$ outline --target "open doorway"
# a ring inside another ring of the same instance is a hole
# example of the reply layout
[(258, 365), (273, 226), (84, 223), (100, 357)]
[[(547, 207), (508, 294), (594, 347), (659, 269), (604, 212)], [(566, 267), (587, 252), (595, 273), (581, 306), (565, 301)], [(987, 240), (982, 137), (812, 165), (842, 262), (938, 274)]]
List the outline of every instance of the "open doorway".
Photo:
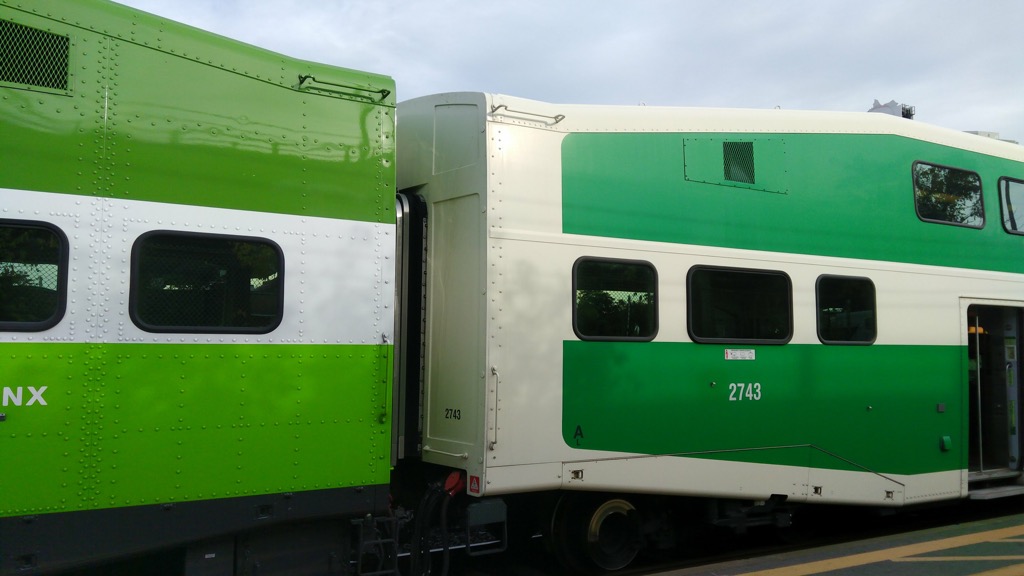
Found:
[(1019, 357), (1021, 342), (1022, 308), (1015, 307), (973, 304), (967, 309), (969, 425), (969, 445), (968, 458), (969, 480), (975, 482), (1019, 478), (1021, 471), (1021, 445), (1019, 431), (1021, 386)]

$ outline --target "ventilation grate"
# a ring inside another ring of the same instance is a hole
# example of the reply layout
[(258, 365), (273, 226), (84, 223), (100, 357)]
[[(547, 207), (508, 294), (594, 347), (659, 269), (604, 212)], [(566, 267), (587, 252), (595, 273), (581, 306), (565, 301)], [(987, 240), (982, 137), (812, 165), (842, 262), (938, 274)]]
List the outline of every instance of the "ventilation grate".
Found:
[(753, 142), (723, 142), (724, 172), (724, 179), (731, 181), (751, 184), (755, 183)]
[(68, 69), (69, 65), (70, 38), (8, 21), (0, 20), (0, 82), (13, 83), (55, 90), (69, 91)]

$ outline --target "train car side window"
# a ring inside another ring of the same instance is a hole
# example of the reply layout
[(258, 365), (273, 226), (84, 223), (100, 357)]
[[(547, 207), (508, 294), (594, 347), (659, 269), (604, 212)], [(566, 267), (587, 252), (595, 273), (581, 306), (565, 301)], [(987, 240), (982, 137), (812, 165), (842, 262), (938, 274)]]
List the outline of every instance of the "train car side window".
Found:
[(1000, 192), (1003, 226), (1006, 231), (1013, 234), (1024, 234), (1024, 181), (1002, 178), (1000, 182)]
[(13, 331), (30, 332), (46, 330), (56, 325), (64, 315), (66, 303), (68, 260), (68, 241), (63, 232), (54, 226), (41, 222), (9, 220), (0, 219), (0, 331)]
[(827, 344), (871, 344), (876, 339), (877, 329), (875, 290), (873, 282), (867, 278), (824, 275), (818, 278), (816, 286), (817, 316), (818, 337), (821, 342)]
[(979, 175), (970, 171), (920, 162), (916, 162), (913, 167), (915, 206), (919, 218), (925, 221), (977, 228), (982, 228), (985, 222), (982, 195), (982, 183)]
[(159, 231), (142, 235), (133, 246), (132, 259), (131, 292), (129, 307), (131, 319), (141, 329), (152, 332), (236, 333), (267, 333), (276, 328), (283, 318), (283, 256), (279, 246), (270, 240), (259, 238)]
[(750, 343), (783, 344), (789, 341), (792, 335), (792, 291), (790, 278), (785, 273), (777, 271), (738, 269), (702, 266), (690, 269), (687, 278), (688, 331), (693, 341), (707, 343)]
[(657, 304), (657, 272), (649, 262), (626, 260), (618, 260), (584, 257), (575, 262), (573, 268), (573, 330), (580, 340), (650, 341), (655, 337), (658, 329)]

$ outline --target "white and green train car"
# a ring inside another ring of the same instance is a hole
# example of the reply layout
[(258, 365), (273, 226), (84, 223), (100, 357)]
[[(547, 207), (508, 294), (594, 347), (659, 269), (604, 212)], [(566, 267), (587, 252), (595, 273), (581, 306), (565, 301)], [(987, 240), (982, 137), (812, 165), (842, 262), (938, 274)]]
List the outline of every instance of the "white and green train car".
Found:
[(654, 495), (692, 496), (722, 505), (720, 522), (801, 502), (897, 507), (942, 500), (1021, 493), (1019, 356), (1024, 295), (1024, 147), (880, 114), (557, 105), (486, 94), (452, 93), (400, 103), (398, 189), (422, 197), (427, 208), (423, 459), (467, 471), (469, 493), (478, 496), (560, 492), (549, 526), (566, 555), (602, 568), (618, 568), (633, 558)]

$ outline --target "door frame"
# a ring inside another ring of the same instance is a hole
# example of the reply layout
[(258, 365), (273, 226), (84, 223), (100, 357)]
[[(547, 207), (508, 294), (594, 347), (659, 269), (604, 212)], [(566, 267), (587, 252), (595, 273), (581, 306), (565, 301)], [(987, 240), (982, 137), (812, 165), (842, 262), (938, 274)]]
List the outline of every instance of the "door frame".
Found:
[(985, 472), (983, 456), (983, 439), (979, 436), (977, 443), (982, 445), (982, 451), (978, 454), (980, 471), (971, 471), (970, 456), (977, 448), (971, 440), (972, 426), (979, 422), (982, 435), (984, 434), (986, 418), (980, 402), (975, 408), (980, 415), (975, 420), (975, 414), (971, 414), (971, 377), (969, 360), (963, 371), (965, 395), (963, 434), (966, 446), (967, 465), (964, 469), (963, 485), (973, 481), (995, 480), (1001, 477), (1018, 477), (1022, 471), (1020, 422), (1021, 416), (1021, 399), (1024, 394), (1022, 389), (1020, 356), (1024, 329), (1024, 301), (960, 297), (961, 346), (968, 350), (971, 344), (971, 339), (978, 336), (970, 332), (973, 327), (969, 314), (970, 308), (974, 306), (989, 308), (1016, 309), (1018, 313), (1014, 330), (1016, 340), (1015, 357), (1009, 360), (1016, 364), (1007, 372), (1012, 376), (1014, 384), (1008, 392), (1007, 401), (1008, 420), (1005, 432), (1009, 434), (1008, 445), (1008, 468), (993, 469)]

